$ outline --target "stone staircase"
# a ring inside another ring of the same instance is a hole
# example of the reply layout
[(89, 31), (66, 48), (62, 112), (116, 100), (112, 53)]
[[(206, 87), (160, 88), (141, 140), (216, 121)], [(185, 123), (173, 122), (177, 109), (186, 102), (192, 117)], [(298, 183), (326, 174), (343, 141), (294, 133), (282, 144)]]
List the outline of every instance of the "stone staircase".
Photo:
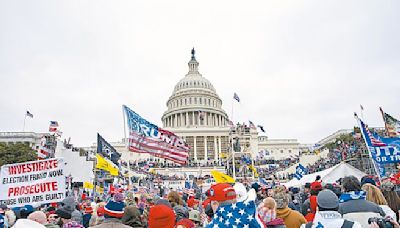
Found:
[(315, 154), (304, 154), (300, 156), (300, 162), (292, 165), (285, 169), (285, 170), (277, 172), (278, 175), (285, 175), (290, 174), (295, 172), (296, 168), (299, 164), (301, 164), (306, 167), (307, 166), (311, 164), (315, 164), (318, 160), (322, 158), (326, 158), (328, 154), (329, 150), (327, 149), (326, 149), (322, 151), (317, 155)]

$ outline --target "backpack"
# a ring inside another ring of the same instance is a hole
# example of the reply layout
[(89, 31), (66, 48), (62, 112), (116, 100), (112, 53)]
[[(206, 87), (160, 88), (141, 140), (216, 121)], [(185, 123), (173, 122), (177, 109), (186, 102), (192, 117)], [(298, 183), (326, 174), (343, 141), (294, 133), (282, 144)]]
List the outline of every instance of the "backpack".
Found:
[[(354, 222), (350, 221), (345, 219), (343, 224), (342, 224), (341, 228), (352, 228), (354, 224)], [(308, 228), (312, 228), (313, 222), (308, 222), (305, 227)]]
[(306, 221), (308, 222), (312, 222), (314, 219), (316, 211), (317, 205), (317, 196), (313, 196), (315, 195), (311, 196), (310, 195), (309, 201), (310, 199), (310, 207), (311, 211), (306, 215), (305, 216)]

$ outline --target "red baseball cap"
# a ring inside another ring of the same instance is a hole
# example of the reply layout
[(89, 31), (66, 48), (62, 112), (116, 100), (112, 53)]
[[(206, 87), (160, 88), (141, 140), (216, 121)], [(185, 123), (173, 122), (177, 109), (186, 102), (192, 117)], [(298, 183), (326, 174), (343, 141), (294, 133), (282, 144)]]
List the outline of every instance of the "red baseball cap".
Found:
[(213, 201), (220, 201), (218, 202), (236, 199), (236, 193), (232, 185), (225, 183), (218, 183), (213, 185), (212, 185), (209, 190), (207, 190), (206, 194), (209, 199)]
[(312, 191), (313, 190), (321, 190), (322, 188), (321, 182), (314, 181), (316, 182), (312, 182), (310, 187)]

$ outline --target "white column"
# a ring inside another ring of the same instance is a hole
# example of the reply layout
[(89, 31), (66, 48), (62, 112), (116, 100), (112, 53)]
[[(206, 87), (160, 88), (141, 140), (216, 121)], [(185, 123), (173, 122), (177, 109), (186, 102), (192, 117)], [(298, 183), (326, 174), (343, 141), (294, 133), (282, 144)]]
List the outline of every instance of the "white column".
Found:
[[(219, 138), (218, 143), (218, 153), (220, 156), (221, 152), (221, 136), (218, 136), (218, 140)], [(219, 158), (219, 164), (221, 164), (221, 160)]]
[(214, 160), (217, 161), (219, 160), (218, 152), (217, 137), (218, 136), (214, 136)]
[(183, 123), (184, 123), (183, 118), (184, 120), (183, 115), (183, 113), (180, 113), (180, 127), (184, 126)]
[(204, 136), (204, 159), (207, 163), (208, 159), (207, 146), (207, 136)]
[(189, 124), (189, 121), (188, 112), (185, 113), (186, 122), (186, 126), (190, 125)]
[(176, 115), (175, 113), (174, 118), (175, 118), (174, 121), (174, 127), (177, 127), (178, 123), (177, 113)]
[(194, 141), (194, 145), (193, 143), (194, 151), (194, 160), (197, 161), (197, 146), (196, 137), (195, 135), (193, 139)]
[(217, 126), (217, 116), (218, 115), (214, 114), (214, 126)]
[(195, 125), (195, 116), (193, 111), (192, 114), (192, 119), (193, 123), (192, 121), (193, 125)]

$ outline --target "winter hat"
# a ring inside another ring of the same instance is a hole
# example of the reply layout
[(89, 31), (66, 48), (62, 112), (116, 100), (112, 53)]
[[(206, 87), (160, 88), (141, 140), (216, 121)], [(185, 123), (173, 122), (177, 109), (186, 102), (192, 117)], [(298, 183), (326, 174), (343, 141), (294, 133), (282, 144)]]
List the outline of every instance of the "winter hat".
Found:
[(236, 198), (236, 194), (234, 189), (230, 184), (224, 183), (218, 183), (213, 185), (212, 185), (210, 189), (208, 190), (207, 190), (206, 194), (210, 200), (222, 202), (223, 201), (232, 200)]
[(124, 195), (122, 193), (116, 192), (118, 193), (115, 193), (113, 197), (115, 202), (123, 202), (124, 200)]
[(45, 213), (41, 211), (36, 211), (32, 213), (28, 216), (29, 221), (30, 220), (35, 221), (41, 224), (45, 225), (47, 222), (47, 218)]
[(177, 222), (178, 221), (185, 218), (189, 218), (189, 214), (188, 210), (184, 207), (180, 205), (178, 205), (173, 208), (173, 209), (175, 213), (176, 217)]
[(361, 180), (361, 186), (362, 186), (367, 183), (371, 184), (375, 186), (376, 186), (376, 182), (369, 176), (364, 176)]
[(176, 224), (177, 228), (180, 225), (185, 227), (186, 228), (195, 228), (195, 224), (189, 219), (186, 218), (184, 219), (179, 220)]
[(105, 217), (121, 218), (123, 217), (125, 204), (122, 202), (116, 202), (112, 200), (111, 200), (105, 205), (104, 210)]
[(189, 219), (196, 222), (201, 222), (200, 217), (200, 212), (197, 210), (193, 210), (189, 211)]
[(259, 191), (261, 186), (257, 183), (253, 183), (251, 186), (257, 193)]
[(77, 203), (76, 202), (74, 198), (72, 197), (68, 197), (66, 198), (61, 202), (64, 204), (62, 208), (72, 213), (76, 208)]
[(158, 199), (155, 203), (155, 205), (165, 205), (171, 208), (172, 208), (172, 207), (169, 201), (165, 199)]
[(233, 187), (236, 193), (237, 201), (238, 202), (242, 202), (246, 200), (247, 198), (247, 191), (246, 187), (242, 184), (243, 183), (237, 182)]
[(166, 228), (173, 228), (175, 225), (175, 214), (171, 207), (161, 204), (160, 205), (156, 205), (150, 208), (148, 219), (148, 222), (149, 228), (157, 228), (161, 227)]
[(312, 182), (310, 186), (311, 188), (311, 190), (322, 190), (322, 187), (321, 182), (314, 181), (316, 182)]
[(70, 212), (65, 210), (66, 209), (58, 209), (57, 208), (56, 213), (60, 218), (69, 219), (73, 218), (72, 217), (72, 216)]
[(318, 193), (317, 200), (317, 202), (318, 206), (323, 208), (330, 209), (334, 209), (338, 207), (339, 205), (339, 200), (335, 193), (330, 190), (329, 190), (325, 189), (327, 190), (322, 190), (322, 191)]
[(394, 184), (392, 182), (388, 181), (384, 182), (381, 184), (381, 186), (382, 190), (389, 191), (393, 191), (394, 189)]

